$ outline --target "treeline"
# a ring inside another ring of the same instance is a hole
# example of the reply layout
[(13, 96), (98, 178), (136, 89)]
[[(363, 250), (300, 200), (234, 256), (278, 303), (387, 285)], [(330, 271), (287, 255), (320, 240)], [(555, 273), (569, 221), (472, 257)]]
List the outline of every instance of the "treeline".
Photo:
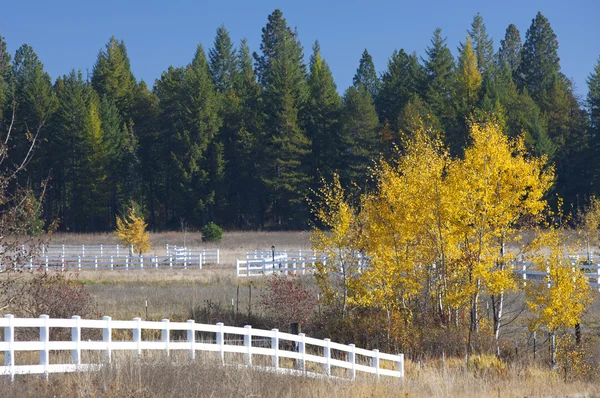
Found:
[(313, 44), (309, 65), (305, 64), (303, 47), (279, 10), (274, 10), (262, 32), (260, 51), (252, 52), (244, 39), (236, 47), (224, 26), (219, 27), (208, 54), (200, 44), (188, 66), (168, 68), (150, 89), (144, 81), (137, 82), (131, 70), (125, 44), (113, 37), (99, 53), (90, 77), (74, 70), (52, 82), (32, 47), (23, 44), (11, 59), (0, 36), (0, 99), (1, 131), (12, 136), (11, 156), (22, 160), (35, 140), (34, 154), (18, 184), (44, 196), (41, 215), (46, 220), (59, 219), (62, 231), (99, 231), (114, 228), (116, 216), (133, 200), (143, 205), (151, 228), (174, 228), (203, 225), (210, 221), (233, 228), (304, 228), (309, 217), (306, 195), (339, 170), (341, 183), (357, 195), (372, 186), (369, 169), (377, 158), (393, 159), (402, 134), (413, 134), (419, 127), (441, 136), (454, 154), (460, 156), (467, 143), (470, 122), (495, 117), (509, 136), (524, 134), (530, 152), (546, 156), (556, 164), (557, 176), (553, 189), (570, 206), (580, 207), (588, 195), (600, 193), (594, 182), (600, 173), (600, 59), (588, 79), (589, 93), (586, 99), (577, 98), (571, 81), (561, 72), (557, 39), (547, 19), (538, 12), (523, 38), (515, 25), (509, 25), (496, 50), (480, 14), (476, 15), (455, 60), (440, 29), (436, 30), (423, 59), (402, 49), (393, 52), (384, 71), (379, 76), (367, 49), (363, 53), (351, 86), (340, 97), (334, 79), (317, 43)]

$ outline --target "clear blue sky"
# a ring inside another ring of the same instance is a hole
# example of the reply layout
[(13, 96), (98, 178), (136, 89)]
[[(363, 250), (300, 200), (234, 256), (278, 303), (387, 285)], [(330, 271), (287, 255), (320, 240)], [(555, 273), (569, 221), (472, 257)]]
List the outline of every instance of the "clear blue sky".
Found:
[(199, 42), (208, 50), (212, 45), (216, 29), (223, 22), (237, 44), (241, 38), (247, 38), (252, 51), (259, 51), (261, 29), (266, 23), (268, 14), (280, 7), (290, 26), (296, 26), (308, 60), (313, 42), (318, 38), (324, 56), (331, 68), (340, 93), (350, 85), (362, 52), (366, 47), (373, 57), (378, 72), (383, 71), (393, 50), (402, 48), (423, 56), (435, 28), (440, 27), (452, 51), (456, 56), (458, 43), (463, 40), (476, 12), (481, 13), (496, 50), (508, 24), (514, 23), (520, 31), (524, 42), (526, 31), (537, 12), (541, 11), (549, 20), (558, 37), (562, 71), (575, 82), (577, 93), (584, 97), (587, 92), (586, 80), (600, 54), (600, 0), (543, 0), (463, 1), (459, 0), (399, 1), (395, 0), (347, 1), (308, 0), (289, 2), (261, 0), (249, 1), (195, 1), (173, 0), (168, 1), (110, 0), (92, 2), (77, 0), (0, 0), (0, 35), (4, 36), (11, 54), (24, 42), (33, 47), (53, 79), (68, 72), (73, 68), (91, 71), (98, 53), (112, 35), (125, 41), (135, 76), (151, 85), (169, 65), (180, 66), (189, 63)]

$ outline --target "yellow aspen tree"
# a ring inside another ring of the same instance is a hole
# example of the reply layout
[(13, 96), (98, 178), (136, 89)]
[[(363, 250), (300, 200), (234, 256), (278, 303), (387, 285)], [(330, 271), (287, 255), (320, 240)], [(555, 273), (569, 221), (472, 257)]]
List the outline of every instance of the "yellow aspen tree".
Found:
[[(533, 314), (530, 325), (530, 330), (539, 330), (541, 326), (546, 329), (554, 341), (553, 337), (557, 331), (573, 328), (580, 323), (582, 315), (585, 310), (592, 301), (594, 296), (587, 277), (583, 271), (579, 269), (579, 264), (570, 260), (566, 254), (575, 251), (573, 247), (567, 244), (567, 239), (564, 229), (551, 226), (547, 231), (538, 230), (536, 236), (530, 245), (528, 258), (539, 271), (547, 272), (547, 279), (537, 283), (533, 282), (527, 285), (526, 294), (526, 303), (529, 309)], [(555, 344), (551, 344), (551, 363), (555, 365)]]
[(332, 182), (328, 185), (324, 180), (320, 189), (314, 192), (316, 200), (308, 200), (316, 220), (322, 228), (315, 226), (311, 239), (313, 249), (326, 257), (325, 261), (316, 263), (315, 276), (322, 295), (322, 299), (329, 305), (339, 305), (342, 316), (347, 316), (349, 297), (353, 291), (353, 282), (357, 277), (361, 260), (361, 253), (357, 245), (358, 240), (359, 228), (354, 210), (347, 201), (345, 192), (340, 183), (339, 175), (335, 174)]
[(591, 263), (591, 250), (592, 246), (598, 246), (600, 239), (600, 201), (597, 197), (593, 196), (590, 199), (589, 203), (584, 210), (579, 216), (579, 229), (587, 249), (587, 261)]
[(510, 140), (495, 121), (472, 125), (470, 135), (471, 145), (465, 150), (464, 159), (454, 162), (448, 172), (447, 183), (459, 192), (457, 211), (454, 221), (460, 241), (460, 256), (453, 262), (463, 276), (464, 285), (461, 291), (462, 299), (469, 299), (470, 313), (470, 332), (477, 332), (479, 320), (478, 307), (480, 294), (484, 291), (491, 295), (494, 318), (494, 335), (499, 337), (503, 307), (504, 294), (515, 287), (512, 271), (506, 267), (510, 257), (505, 250), (506, 244), (517, 238), (516, 228), (529, 218), (533, 218), (540, 214), (547, 206), (544, 196), (552, 184), (554, 170), (546, 165), (546, 159), (532, 156), (527, 153), (523, 139)]
[(124, 217), (117, 216), (117, 227), (114, 233), (121, 242), (124, 245), (131, 248), (141, 256), (145, 252), (149, 250), (151, 246), (149, 239), (149, 232), (146, 231), (147, 225), (141, 215), (140, 216), (136, 210), (137, 206), (133, 201)]

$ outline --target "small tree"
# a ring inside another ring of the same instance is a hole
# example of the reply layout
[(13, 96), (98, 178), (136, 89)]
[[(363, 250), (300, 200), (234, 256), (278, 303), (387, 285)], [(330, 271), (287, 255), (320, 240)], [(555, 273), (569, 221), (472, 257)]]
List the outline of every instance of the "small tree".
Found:
[(591, 246), (597, 246), (600, 241), (600, 201), (597, 197), (593, 196), (590, 199), (589, 204), (584, 209), (584, 211), (579, 213), (579, 228), (585, 242), (588, 256), (587, 261), (591, 261)]
[(273, 275), (269, 281), (265, 290), (261, 297), (261, 305), (275, 316), (278, 323), (288, 325), (293, 322), (298, 322), (300, 325), (305, 323), (309, 318), (315, 307), (317, 300), (314, 293), (303, 284), (301, 279), (295, 276)]
[(552, 366), (556, 363), (555, 359), (556, 347), (553, 336), (559, 331), (564, 331), (579, 325), (583, 313), (594, 298), (585, 273), (579, 269), (578, 264), (573, 265), (565, 255), (572, 250), (566, 245), (567, 238), (563, 229), (551, 226), (547, 231), (539, 231), (536, 237), (531, 244), (531, 260), (540, 270), (548, 273), (547, 283), (542, 283), (529, 285), (526, 291), (528, 308), (534, 315), (531, 321), (530, 329), (537, 330), (542, 326), (546, 328), (551, 337), (551, 347), (550, 351)]
[(132, 201), (126, 216), (121, 217), (117, 217), (117, 229), (115, 230), (115, 234), (122, 243), (134, 250), (141, 256), (144, 252), (149, 250), (151, 246), (149, 239), (149, 233), (146, 231), (147, 225), (144, 220), (140, 210), (136, 203)]

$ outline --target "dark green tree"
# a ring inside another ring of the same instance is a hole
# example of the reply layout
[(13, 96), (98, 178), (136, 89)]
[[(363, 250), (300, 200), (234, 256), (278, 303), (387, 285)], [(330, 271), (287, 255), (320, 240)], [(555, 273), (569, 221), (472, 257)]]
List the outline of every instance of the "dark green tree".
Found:
[(222, 94), (233, 88), (234, 81), (237, 73), (237, 62), (236, 51), (233, 45), (228, 31), (223, 24), (217, 30), (213, 48), (209, 50), (209, 66), (211, 75), (217, 91)]
[(473, 42), (473, 49), (476, 56), (478, 69), (481, 75), (485, 77), (489, 73), (489, 69), (493, 67), (494, 53), (493, 44), (493, 40), (488, 36), (486, 27), (483, 21), (483, 17), (478, 13), (474, 16), (471, 28), (468, 32)]
[(593, 70), (587, 79), (588, 91), (586, 101), (589, 115), (590, 139), (591, 151), (594, 161), (592, 165), (593, 174), (592, 175), (592, 182), (595, 188), (593, 191), (598, 196), (600, 192), (598, 181), (600, 181), (600, 151), (600, 57), (599, 57)]
[(127, 122), (129, 119), (129, 113), (133, 104), (134, 92), (136, 81), (130, 67), (130, 63), (125, 45), (123, 41), (118, 41), (113, 35), (106, 45), (104, 50), (101, 49), (93, 68), (91, 82), (95, 91), (99, 94), (100, 98), (106, 97), (116, 105), (123, 120)]
[(463, 128), (460, 134), (453, 134), (456, 130), (455, 123), (455, 113), (453, 101), (454, 93), (455, 64), (454, 59), (450, 51), (446, 45), (446, 39), (442, 37), (441, 29), (437, 28), (434, 32), (431, 42), (431, 46), (426, 49), (427, 59), (423, 60), (426, 73), (426, 83), (425, 87), (424, 98), (441, 124), (443, 129), (447, 134), (446, 140), (452, 149), (456, 152), (460, 152), (464, 144), (464, 138), (462, 132)]
[(380, 120), (389, 122), (392, 131), (398, 131), (398, 119), (402, 110), (413, 96), (421, 92), (425, 77), (423, 69), (419, 63), (416, 54), (409, 55), (402, 49), (399, 51), (394, 51), (388, 62), (387, 70), (382, 74), (381, 85), (378, 97), (376, 99), (376, 105), (379, 115)]
[(7, 105), (7, 98), (9, 89), (7, 80), (10, 69), (10, 65), (11, 57), (6, 48), (6, 44), (3, 37), (0, 34), (0, 127), (2, 124), (2, 116)]
[(514, 24), (510, 24), (506, 30), (505, 37), (500, 42), (500, 47), (497, 54), (498, 67), (501, 68), (505, 65), (508, 67), (511, 73), (515, 73), (521, 62), (521, 58), (522, 44), (519, 30), (517, 28)]
[(352, 182), (356, 183), (357, 187), (364, 188), (368, 181), (369, 169), (379, 157), (380, 140), (378, 134), (379, 119), (371, 96), (368, 91), (351, 87), (346, 90), (344, 95), (341, 121), (342, 125), (341, 130), (342, 158), (340, 174), (343, 183), (350, 187)]
[(308, 85), (309, 93), (308, 102), (305, 108), (306, 118), (305, 124), (308, 138), (312, 141), (311, 168), (310, 172), (314, 179), (312, 186), (316, 187), (320, 180), (319, 176), (330, 178), (339, 167), (340, 144), (339, 139), (339, 124), (341, 105), (342, 101), (339, 95), (332, 75), (328, 65), (321, 55), (319, 43), (315, 42), (310, 60), (310, 73), (308, 79)]
[(311, 178), (306, 173), (307, 157), (310, 152), (310, 142), (300, 124), (300, 113), (306, 102), (307, 92), (306, 66), (303, 61), (303, 49), (297, 37), (297, 32), (290, 29), (280, 10), (275, 10), (268, 18), (268, 23), (262, 30), (261, 55), (255, 54), (257, 76), (263, 88), (263, 112), (265, 116), (265, 127), (263, 143), (267, 151), (262, 167), (261, 176), (266, 186), (271, 205), (271, 218), (277, 225), (299, 226), (304, 224), (307, 214), (307, 210), (304, 198)]
[(548, 21), (539, 11), (526, 33), (526, 37), (521, 54), (521, 62), (517, 70), (516, 77), (516, 81), (519, 88), (527, 88), (530, 94), (534, 100), (539, 101), (545, 91), (550, 90), (555, 81), (559, 76), (560, 68), (558, 52), (558, 43), (557, 38)]
[(359, 62), (359, 66), (353, 78), (353, 84), (358, 90), (362, 86), (368, 91), (373, 99), (378, 97), (380, 86), (380, 81), (377, 75), (373, 61), (371, 56), (365, 48), (362, 54), (361, 58)]

